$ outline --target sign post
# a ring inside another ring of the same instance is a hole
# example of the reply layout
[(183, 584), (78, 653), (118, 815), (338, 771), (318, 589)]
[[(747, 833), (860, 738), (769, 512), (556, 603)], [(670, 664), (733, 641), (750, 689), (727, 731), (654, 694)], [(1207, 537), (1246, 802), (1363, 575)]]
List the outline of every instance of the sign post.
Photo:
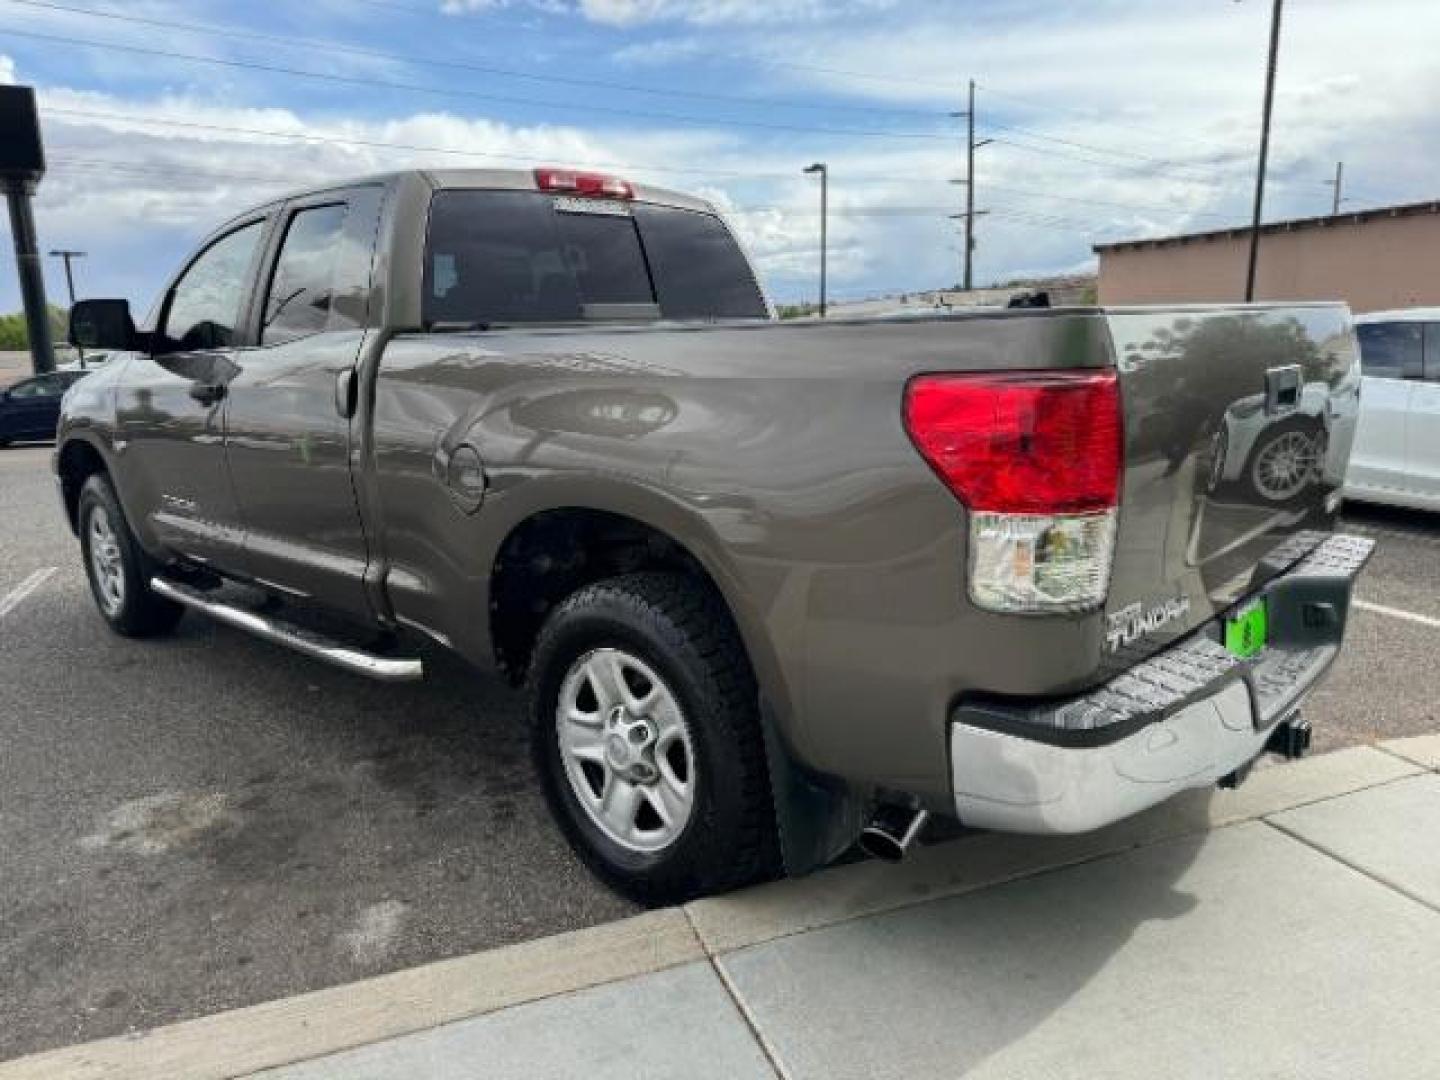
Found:
[(43, 273), (30, 200), (45, 170), (34, 92), (31, 87), (0, 85), (0, 183), (6, 196), (16, 257), (17, 270), (25, 313), (33, 369), (37, 373), (53, 371), (55, 365), (44, 286)]

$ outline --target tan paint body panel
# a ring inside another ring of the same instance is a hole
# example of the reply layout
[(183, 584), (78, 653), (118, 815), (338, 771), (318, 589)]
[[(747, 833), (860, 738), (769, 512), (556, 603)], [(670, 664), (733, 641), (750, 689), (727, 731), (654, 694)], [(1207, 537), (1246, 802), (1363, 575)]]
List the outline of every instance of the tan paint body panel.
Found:
[[(287, 400), (325, 415), (276, 435), (275, 418), (249, 411), (240, 462), (245, 497), (262, 493), (269, 520), (284, 522), (286, 507), (303, 502), (293, 544), (211, 537), (208, 555), (222, 570), (285, 584), (353, 615), (395, 618), (429, 632), (478, 665), (493, 663), (488, 593), (497, 555), (509, 533), (536, 513), (573, 506), (619, 513), (654, 527), (685, 547), (715, 579), (735, 616), (781, 736), (799, 760), (825, 773), (913, 792), (941, 807), (951, 798), (946, 735), (950, 706), (967, 692), (1033, 697), (1072, 693), (1098, 683), (1120, 659), (1106, 652), (1106, 611), (1038, 618), (984, 613), (966, 600), (966, 511), (915, 452), (901, 422), (906, 382), (922, 372), (1102, 368), (1120, 363), (1127, 424), (1126, 474), (1112, 598), (1127, 603), (1190, 588), (1192, 624), (1213, 612), (1217, 570), (1186, 565), (1190, 550), (1167, 533), (1157, 548), (1155, 522), (1188, 536), (1209, 496), (1194, 486), (1228, 405), (1263, 391), (1268, 366), (1297, 362), (1340, 397), (1354, 339), (1341, 306), (1239, 314), (1232, 309), (1106, 313), (1089, 309), (967, 313), (922, 318), (575, 327), (441, 334), (419, 333), (421, 262), (428, 202), (437, 185), (478, 186), (488, 173), (405, 173), (375, 181), (385, 187), (364, 333), (337, 340)], [(91, 440), (109, 460), (142, 543), (162, 557), (189, 553), (157, 518), (166, 493), (227, 499), (203, 409), (185, 406), (187, 381), (146, 357), (91, 377), (114, 381), (108, 404), (73, 413), (62, 432)], [(1248, 350), (1247, 321), (1259, 320), (1270, 352), (1251, 350), (1217, 382), (1198, 382), (1186, 403), (1168, 399), (1153, 374), (1189, 371), (1218, 333)], [(443, 481), (448, 457), (464, 444), (480, 452), (490, 484), (478, 513), (460, 507)], [(1318, 519), (1327, 487), (1315, 486), (1295, 521), (1277, 522), (1233, 548), (1235, 569), (1254, 562), (1265, 544)], [(347, 423), (324, 397), (325, 384), (354, 354), (357, 412)], [(683, 197), (641, 189), (641, 196), (688, 206)], [(143, 421), (150, 444), (137, 450), (129, 437)], [(1349, 448), (1344, 417), (1332, 446)], [(244, 347), (226, 357), (243, 371)], [(252, 376), (232, 373), (238, 391)]]

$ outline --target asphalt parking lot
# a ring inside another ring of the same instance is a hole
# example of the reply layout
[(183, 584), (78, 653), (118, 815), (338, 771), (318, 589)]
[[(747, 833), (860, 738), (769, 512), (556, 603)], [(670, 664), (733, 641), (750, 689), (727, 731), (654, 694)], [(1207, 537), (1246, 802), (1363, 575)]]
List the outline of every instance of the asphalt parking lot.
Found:
[[(423, 653), (429, 676), (423, 685), (370, 684), (191, 616), (173, 639), (142, 644), (113, 637), (94, 614), (75, 546), (55, 503), (46, 447), (0, 450), (0, 897), (0, 1058), (156, 1025), (619, 917), (632, 911), (574, 862), (532, 784), (517, 695), (434, 650)], [(1319, 750), (1436, 730), (1436, 652), (1440, 636), (1440, 517), (1354, 507), (1348, 527), (1377, 537), (1380, 548), (1361, 586), (1348, 650), (1308, 709)]]

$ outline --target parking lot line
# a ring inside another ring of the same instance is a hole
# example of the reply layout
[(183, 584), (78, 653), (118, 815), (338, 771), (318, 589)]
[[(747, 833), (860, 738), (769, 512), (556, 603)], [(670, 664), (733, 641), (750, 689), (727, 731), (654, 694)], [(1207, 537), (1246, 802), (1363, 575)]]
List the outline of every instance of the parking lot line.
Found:
[(1405, 610), (1358, 599), (1353, 599), (1352, 604), (1358, 609), (1399, 619), (1436, 629), (1440, 629), (1440, 619)]
[(22, 581), (17, 587), (0, 599), (0, 618), (4, 617), (17, 607), (22, 601), (41, 586), (57, 571), (57, 567), (51, 566), (35, 571)]

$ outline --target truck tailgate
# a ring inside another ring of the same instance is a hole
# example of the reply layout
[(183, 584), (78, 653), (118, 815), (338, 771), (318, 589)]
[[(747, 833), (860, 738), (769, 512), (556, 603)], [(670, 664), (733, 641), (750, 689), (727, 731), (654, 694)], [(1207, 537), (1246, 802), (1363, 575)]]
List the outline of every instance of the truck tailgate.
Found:
[(1120, 309), (1107, 312), (1120, 378), (1125, 430), (1124, 473), (1120, 519), (1106, 614), (1106, 666), (1123, 667), (1159, 649), (1233, 605), (1302, 558), (1333, 525), (1355, 426), (1359, 388), (1358, 352), (1347, 308), (1329, 304), (1232, 308)]

